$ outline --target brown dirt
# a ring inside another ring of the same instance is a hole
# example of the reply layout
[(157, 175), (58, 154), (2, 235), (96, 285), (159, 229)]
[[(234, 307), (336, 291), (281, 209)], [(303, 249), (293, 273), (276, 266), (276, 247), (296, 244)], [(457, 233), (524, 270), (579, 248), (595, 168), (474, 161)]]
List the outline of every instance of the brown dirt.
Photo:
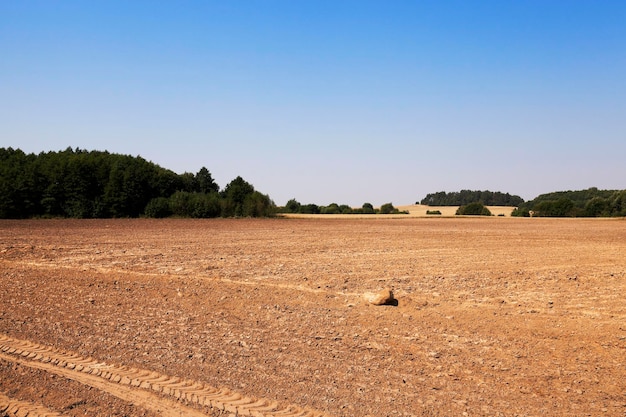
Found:
[[(253, 399), (277, 400), (278, 408), (304, 414), (304, 407), (334, 416), (497, 416), (626, 415), (626, 220), (587, 219), (447, 218), (364, 219), (350, 217), (337, 219), (191, 220), (62, 220), (0, 221), (0, 332), (6, 344), (0, 358), (0, 395), (68, 415), (162, 415), (141, 402), (141, 381), (118, 386), (92, 375), (50, 365), (7, 347), (12, 343), (24, 343), (119, 369), (135, 368), (132, 372), (181, 378), (208, 387), (225, 388)], [(362, 294), (390, 287), (399, 301), (397, 306), (368, 306)], [(211, 408), (172, 397), (162, 388), (149, 394), (206, 413), (223, 414)], [(220, 403), (233, 406), (235, 396)]]

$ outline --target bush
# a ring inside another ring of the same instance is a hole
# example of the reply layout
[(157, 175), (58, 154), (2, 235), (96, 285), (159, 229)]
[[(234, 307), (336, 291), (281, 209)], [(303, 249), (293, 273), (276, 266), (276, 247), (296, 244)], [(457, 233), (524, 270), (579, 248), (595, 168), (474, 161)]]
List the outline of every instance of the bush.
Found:
[(169, 205), (172, 215), (176, 216), (185, 217), (191, 217), (192, 210), (192, 206), (191, 197), (192, 193), (183, 191), (178, 191), (169, 197)]
[(266, 195), (262, 194), (255, 190), (252, 194), (250, 194), (245, 198), (243, 206), (243, 216), (250, 217), (270, 217), (274, 216), (275, 212), (275, 205), (271, 199)]
[(331, 204), (325, 207), (320, 208), (320, 213), (323, 214), (339, 214), (342, 212), (341, 211), (338, 204), (336, 203), (331, 203)]
[(427, 210), (426, 214), (429, 215), (440, 215), (442, 214), (440, 210)]
[(221, 212), (220, 198), (218, 192), (211, 192), (207, 194), (203, 193), (194, 193), (191, 197), (190, 203), (191, 217), (198, 218), (211, 218), (220, 217)]
[(354, 210), (350, 206), (345, 204), (341, 204), (340, 206), (339, 204), (339, 210), (341, 214), (353, 214), (354, 212)]
[(145, 208), (144, 212), (147, 217), (154, 218), (164, 218), (170, 216), (172, 213), (170, 209), (170, 204), (168, 199), (164, 197), (159, 197), (153, 199), (149, 201)]
[(487, 207), (484, 206), (483, 203), (477, 202), (476, 203), (472, 203), (459, 207), (456, 212), (456, 215), (474, 215), (491, 216), (492, 214)]
[(292, 199), (287, 202), (287, 203), (285, 207), (286, 212), (289, 213), (297, 213), (300, 211), (301, 205), (296, 199)]
[(372, 204), (367, 202), (363, 204), (362, 209), (362, 213), (365, 214), (373, 214), (376, 212)]
[(522, 207), (518, 208), (517, 208), (512, 211), (511, 216), (516, 217), (530, 217), (530, 210), (526, 208), (520, 208)]
[(383, 204), (380, 209), (380, 214), (388, 214), (397, 213), (398, 211), (393, 205), (392, 203), (385, 203), (387, 204)]
[(320, 214), (320, 207), (315, 204), (310, 204), (302, 205), (300, 209), (300, 213), (305, 214)]

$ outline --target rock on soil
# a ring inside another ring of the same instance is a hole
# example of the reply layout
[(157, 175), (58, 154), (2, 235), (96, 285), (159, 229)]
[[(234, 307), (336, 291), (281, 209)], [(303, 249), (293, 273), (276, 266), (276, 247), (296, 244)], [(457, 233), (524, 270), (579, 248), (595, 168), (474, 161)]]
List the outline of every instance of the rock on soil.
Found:
[(394, 299), (393, 292), (389, 289), (385, 289), (374, 293), (370, 292), (364, 294), (364, 297), (368, 303), (379, 306), (382, 305), (389, 305), (393, 303)]

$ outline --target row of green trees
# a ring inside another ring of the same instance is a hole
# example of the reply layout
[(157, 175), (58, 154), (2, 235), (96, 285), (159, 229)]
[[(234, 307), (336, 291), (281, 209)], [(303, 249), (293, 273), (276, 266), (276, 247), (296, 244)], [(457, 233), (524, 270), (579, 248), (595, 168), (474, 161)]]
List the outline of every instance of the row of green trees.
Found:
[(485, 205), (498, 206), (505, 206), (516, 207), (522, 204), (524, 201), (521, 197), (507, 193), (488, 191), (489, 190), (482, 191), (462, 190), (458, 192), (446, 192), (442, 191), (428, 194), (425, 198), (420, 201), (420, 204), (432, 206), (461, 206), (477, 202), (481, 202)]
[(489, 205), (500, 206), (512, 206), (517, 208), (512, 212), (512, 216), (519, 216), (558, 217), (615, 217), (626, 216), (626, 190), (599, 190), (596, 186), (585, 190), (573, 191), (563, 191), (543, 194), (530, 201), (524, 201), (521, 197), (500, 192), (463, 190), (459, 192), (440, 192), (428, 194), (420, 203), (431, 206), (460, 206), (458, 214), (490, 215), (485, 206)]
[(390, 203), (383, 204), (380, 208), (374, 208), (371, 203), (364, 203), (361, 208), (353, 208), (345, 204), (332, 203), (327, 206), (319, 206), (315, 204), (302, 204), (295, 199), (290, 199), (284, 207), (277, 208), (279, 212), (286, 213), (315, 214), (393, 214), (406, 213), (399, 210)]
[(626, 216), (626, 190), (600, 190), (594, 187), (585, 190), (575, 191), (566, 191), (543, 194), (530, 201), (526, 202), (513, 211), (512, 216), (522, 216), (527, 217), (531, 215), (539, 217), (615, 217)]
[[(139, 157), (68, 148), (64, 151), (35, 154), (26, 154), (18, 149), (0, 148), (0, 218), (61, 217), (87, 218), (128, 217), (165, 217), (172, 216), (206, 218), (211, 217), (248, 217), (271, 216), (278, 210), (269, 197), (255, 190), (253, 186), (239, 176), (221, 190), (204, 166), (196, 174), (186, 173), (180, 175)], [(464, 206), (461, 214), (487, 214), (477, 204), (515, 206), (514, 216), (533, 216), (570, 217), (626, 216), (626, 190), (601, 190), (591, 188), (586, 190), (557, 192), (541, 195), (526, 203), (520, 197), (498, 192), (465, 190), (450, 193), (442, 192), (428, 194), (420, 203), (434, 206), (447, 205)], [(293, 198), (279, 211), (291, 213), (330, 214), (388, 214), (400, 212), (390, 202), (377, 209), (367, 202), (360, 209), (334, 203), (327, 206), (300, 203)]]
[(143, 216), (156, 217), (178, 216), (191, 217), (272, 216), (276, 207), (268, 196), (260, 193), (239, 176), (221, 191), (208, 170), (204, 166), (196, 174), (186, 173), (180, 175), (139, 157), (68, 148), (64, 151), (35, 154), (26, 154), (18, 149), (0, 148), (0, 218), (60, 217), (83, 218), (135, 217)]

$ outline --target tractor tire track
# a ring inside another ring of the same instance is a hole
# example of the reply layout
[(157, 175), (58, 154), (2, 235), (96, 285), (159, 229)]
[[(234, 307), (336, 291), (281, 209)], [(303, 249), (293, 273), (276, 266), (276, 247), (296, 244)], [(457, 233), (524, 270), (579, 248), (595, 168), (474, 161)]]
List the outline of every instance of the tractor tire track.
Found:
[(236, 416), (265, 417), (331, 417), (325, 413), (293, 405), (281, 406), (276, 402), (265, 399), (249, 397), (228, 389), (219, 389), (200, 382), (173, 377), (150, 371), (104, 363), (92, 358), (84, 358), (79, 355), (0, 334), (0, 358), (33, 368), (57, 374), (103, 391), (147, 409), (158, 412), (167, 417), (190, 416), (206, 416), (206, 414), (190, 406), (203, 406), (220, 413), (227, 412), (232, 413)]
[(12, 399), (0, 392), (0, 416), (7, 417), (22, 417), (26, 416), (31, 417), (62, 417), (62, 415), (43, 406), (29, 402)]

